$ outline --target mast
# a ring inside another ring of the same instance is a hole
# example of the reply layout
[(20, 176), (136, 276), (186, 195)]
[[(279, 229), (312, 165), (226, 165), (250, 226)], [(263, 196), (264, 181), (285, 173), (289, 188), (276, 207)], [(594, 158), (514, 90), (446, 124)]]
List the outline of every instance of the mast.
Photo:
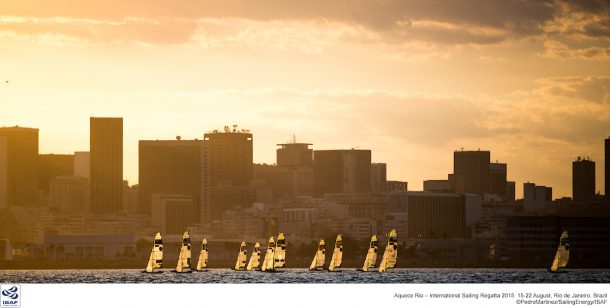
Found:
[(561, 235), (558, 248), (550, 270), (552, 272), (558, 272), (561, 268), (565, 268), (567, 266), (569, 259), (569, 255), (570, 245), (567, 231), (563, 231), (562, 235)]
[(153, 245), (148, 264), (145, 271), (151, 273), (156, 269), (160, 269), (162, 267), (163, 251), (163, 247), (161, 235), (159, 232), (157, 232), (154, 239)]
[(183, 233), (182, 242), (178, 262), (176, 269), (176, 272), (184, 272), (190, 270), (191, 262), (191, 247), (190, 236), (187, 230)]
[(342, 253), (343, 249), (342, 238), (341, 234), (339, 234), (336, 239), (335, 245), (333, 253), (329, 267), (329, 271), (335, 271), (335, 269), (341, 266), (342, 260)]
[(199, 259), (196, 269), (199, 271), (203, 269), (207, 268), (208, 260), (208, 243), (206, 238), (204, 238), (201, 244), (201, 248), (200, 252)]
[(388, 268), (389, 270), (395, 267), (397, 260), (397, 250), (398, 246), (397, 235), (395, 228), (394, 230), (393, 228), (388, 236), (388, 243), (385, 248), (385, 251), (380, 264), (379, 268), (379, 272), (386, 272)]
[(259, 267), (260, 263), (260, 253), (261, 255), (260, 248), (260, 243), (256, 242), (255, 246), (248, 264), (247, 266), (247, 270), (250, 271)]
[(247, 250), (246, 245), (244, 241), (242, 241), (240, 246), (240, 250), (236, 262), (234, 269), (237, 270), (244, 270), (246, 266), (247, 258)]
[(267, 248), (261, 269), (261, 271), (273, 271), (274, 269), (274, 261), (275, 241), (273, 236), (269, 239)]
[(282, 268), (285, 266), (286, 248), (286, 242), (283, 233), (279, 233), (275, 247), (274, 256), (274, 268)]
[(370, 268), (374, 268), (376, 263), (377, 257), (378, 243), (376, 235), (372, 235), (369, 246), (365, 260), (363, 266), (360, 270), (367, 272)]
[(312, 270), (319, 270), (323, 269), (325, 262), (325, 243), (323, 239), (321, 239), (319, 243), (318, 247), (311, 264), (309, 269)]

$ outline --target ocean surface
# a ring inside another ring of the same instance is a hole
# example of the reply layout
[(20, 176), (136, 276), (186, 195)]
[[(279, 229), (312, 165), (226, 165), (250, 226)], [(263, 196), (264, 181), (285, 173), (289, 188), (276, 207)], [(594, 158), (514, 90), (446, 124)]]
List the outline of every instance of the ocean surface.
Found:
[(400, 268), (385, 273), (371, 272), (359, 272), (354, 269), (343, 269), (339, 272), (311, 272), (306, 269), (287, 269), (273, 273), (257, 272), (239, 272), (226, 269), (211, 269), (205, 272), (181, 273), (172, 273), (170, 269), (166, 269), (161, 273), (149, 274), (130, 269), (126, 270), (0, 270), (0, 283), (610, 283), (610, 270), (604, 270), (576, 269), (557, 274), (548, 273), (546, 269), (404, 269)]

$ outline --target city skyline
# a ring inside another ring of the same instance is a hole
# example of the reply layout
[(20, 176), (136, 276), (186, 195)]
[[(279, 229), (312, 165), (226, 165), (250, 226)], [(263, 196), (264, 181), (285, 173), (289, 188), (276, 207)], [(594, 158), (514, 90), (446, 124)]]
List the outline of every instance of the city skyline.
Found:
[[(70, 153), (88, 149), (87, 121), (90, 116), (125, 117), (124, 178), (137, 183), (137, 144), (139, 140), (172, 139), (179, 134), (185, 139), (202, 138), (205, 131), (236, 123), (259, 136), (254, 144), (254, 162), (274, 163), (275, 144), (288, 141), (293, 134), (318, 149), (365, 148), (373, 150), (372, 161), (388, 163), (388, 179), (411, 182), (410, 189), (421, 189), (423, 180), (444, 178), (452, 166), (451, 152), (458, 149), (486, 149), (492, 152), (491, 160), (509, 163), (508, 177), (519, 183), (529, 181), (553, 187), (557, 196), (571, 196), (571, 163), (578, 155), (596, 160), (596, 190), (604, 193), (602, 140), (610, 136), (610, 42), (607, 1), (503, 1), (482, 4), (477, 1), (397, 1), (342, 3), (318, 1), (308, 3), (268, 0), (254, 4), (245, 0), (184, 2), (173, 5), (154, 1), (145, 5), (112, 1), (35, 3), (29, 0), (3, 2), (0, 18), (0, 99), (4, 113), (0, 113), (0, 125), (40, 128), (40, 153)], [(521, 185), (517, 185), (517, 195), (521, 195)]]
[[(589, 155), (585, 156), (576, 156), (569, 161), (569, 168), (567, 193), (563, 194), (560, 189), (548, 182), (544, 182), (540, 181), (543, 185), (552, 187), (555, 192), (553, 196), (558, 198), (565, 197), (572, 197), (573, 184), (571, 164), (576, 160), (581, 159), (589, 159), (595, 162), (597, 166), (595, 169), (595, 193), (599, 192), (604, 196), (604, 177), (605, 173), (604, 162), (604, 154), (605, 138), (600, 146), (602, 149), (598, 160)], [(172, 138), (163, 139), (159, 138), (153, 138), (146, 140), (137, 140), (135, 162), (136, 160), (135, 179), (125, 175), (131, 173), (124, 170), (131, 170), (134, 168), (126, 164), (123, 172), (123, 179), (128, 181), (130, 185), (139, 184), (138, 178), (139, 176), (138, 145), (142, 142), (151, 141), (175, 141), (178, 139), (186, 141), (191, 140), (197, 140), (204, 141), (203, 134), (207, 135), (216, 131), (223, 131), (220, 129), (209, 129), (204, 131), (201, 137), (196, 137), (191, 139), (187, 139), (180, 135), (176, 135)], [(516, 197), (519, 198), (523, 196), (523, 183), (536, 182), (530, 179), (522, 180), (514, 177), (511, 172), (515, 166), (509, 162), (500, 160), (494, 160), (494, 150), (483, 148), (474, 149), (460, 148), (448, 153), (450, 164), (453, 165), (453, 158), (454, 152), (458, 153), (462, 151), (491, 151), (491, 156), (490, 163), (494, 164), (498, 161), (502, 164), (508, 164), (508, 181), (516, 181)], [(389, 181), (396, 180), (409, 182), (409, 191), (416, 191), (423, 190), (423, 182), (431, 180), (447, 179), (447, 174), (453, 173), (453, 166), (450, 166), (445, 175), (433, 176), (424, 177), (421, 181), (414, 181), (407, 177), (395, 178), (390, 176), (393, 168), (390, 164), (387, 169), (388, 173), (387, 180)], [(254, 148), (254, 164), (265, 164), (276, 165), (276, 152), (278, 144), (273, 148), (273, 161), (256, 162), (256, 142), (253, 142)], [(41, 148), (38, 155), (70, 155), (82, 151), (88, 152), (88, 150), (78, 149), (66, 153), (44, 152)], [(348, 150), (350, 147), (342, 147), (316, 148), (316, 144), (312, 143), (313, 150), (331, 151), (336, 150)], [(37, 129), (42, 136), (42, 129), (35, 127), (26, 127), (19, 125), (14, 126), (0, 126), (1, 127), (16, 127), (30, 129)], [(304, 142), (300, 139), (297, 140), (296, 134), (292, 135), (291, 140), (286, 141), (288, 144), (292, 142)], [(372, 158), (371, 163), (382, 163), (387, 164), (387, 161), (377, 161)], [(246, 131), (254, 136), (257, 135), (248, 128)], [(364, 147), (351, 147), (353, 149), (371, 149)], [(128, 157), (127, 153), (123, 152), (123, 160)], [(244, 128), (235, 124), (234, 126), (240, 130)], [(125, 145), (126, 141), (123, 141), (123, 148), (130, 148)], [(43, 143), (42, 137), (39, 137), (39, 144)], [(374, 157), (375, 151), (371, 150), (371, 157)], [(124, 135), (129, 132), (123, 131), (123, 138), (125, 139)], [(530, 178), (536, 177), (533, 174)]]

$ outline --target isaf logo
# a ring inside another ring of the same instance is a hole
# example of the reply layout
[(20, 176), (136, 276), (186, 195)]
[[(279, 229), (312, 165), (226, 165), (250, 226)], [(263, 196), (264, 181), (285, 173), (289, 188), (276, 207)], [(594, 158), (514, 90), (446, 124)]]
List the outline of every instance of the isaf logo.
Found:
[(20, 307), (20, 296), (21, 298), (20, 289), (20, 285), (8, 285), (6, 286), (2, 286), (0, 294), (1, 294), (0, 299), (0, 307), (5, 308), (11, 308)]

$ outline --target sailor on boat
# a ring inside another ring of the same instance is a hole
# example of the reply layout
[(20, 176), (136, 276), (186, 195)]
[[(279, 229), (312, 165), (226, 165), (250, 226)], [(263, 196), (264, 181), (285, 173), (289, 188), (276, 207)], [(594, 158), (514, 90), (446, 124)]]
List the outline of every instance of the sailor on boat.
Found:
[(155, 271), (162, 268), (163, 252), (163, 245), (161, 235), (160, 233), (156, 233), (153, 245), (148, 264), (144, 272), (151, 273), (158, 273), (162, 271)]
[(397, 260), (397, 251), (398, 247), (397, 234), (395, 229), (392, 229), (388, 237), (388, 242), (386, 246), (382, 260), (379, 267), (379, 272), (385, 272), (389, 269), (393, 269), (395, 267)]
[(242, 271), (246, 269), (247, 256), (247, 252), (246, 243), (242, 240), (240, 247), (239, 253), (237, 258), (236, 263), (233, 269), (238, 271)]
[(273, 236), (269, 238), (267, 249), (265, 254), (261, 268), (261, 271), (266, 272), (271, 272), (275, 271), (274, 260), (275, 247), (276, 243)]
[(188, 232), (189, 231), (185, 231), (182, 238), (182, 242), (179, 256), (176, 269), (176, 270), (172, 272), (180, 273), (191, 273), (191, 247), (190, 236)]
[(260, 254), (261, 256), (260, 247), (260, 243), (256, 242), (255, 246), (250, 259), (247, 266), (247, 270), (249, 271), (258, 269), (260, 264)]
[(324, 269), (325, 259), (325, 243), (323, 239), (321, 239), (319, 243), (318, 247), (311, 264), (309, 270), (311, 271), (322, 270)]
[(198, 263), (196, 267), (197, 272), (198, 271), (203, 271), (207, 268), (208, 262), (208, 243), (206, 238), (202, 240), (200, 253)]
[(564, 272), (560, 270), (566, 267), (568, 263), (569, 259), (570, 251), (570, 245), (567, 231), (563, 231), (559, 241), (559, 245), (554, 259), (550, 269), (547, 270), (552, 273), (557, 273)]
[(368, 272), (370, 268), (371, 269), (375, 267), (376, 261), (377, 260), (378, 242), (376, 235), (372, 235), (369, 246), (365, 260), (362, 268), (356, 270), (361, 271)]
[(335, 269), (340, 267), (342, 262), (342, 255), (343, 249), (342, 238), (341, 234), (338, 234), (336, 240), (335, 245), (333, 253), (328, 270), (331, 272), (333, 272), (337, 270)]
[(275, 247), (274, 256), (274, 268), (276, 269), (285, 267), (286, 249), (286, 241), (283, 233), (279, 233)]

